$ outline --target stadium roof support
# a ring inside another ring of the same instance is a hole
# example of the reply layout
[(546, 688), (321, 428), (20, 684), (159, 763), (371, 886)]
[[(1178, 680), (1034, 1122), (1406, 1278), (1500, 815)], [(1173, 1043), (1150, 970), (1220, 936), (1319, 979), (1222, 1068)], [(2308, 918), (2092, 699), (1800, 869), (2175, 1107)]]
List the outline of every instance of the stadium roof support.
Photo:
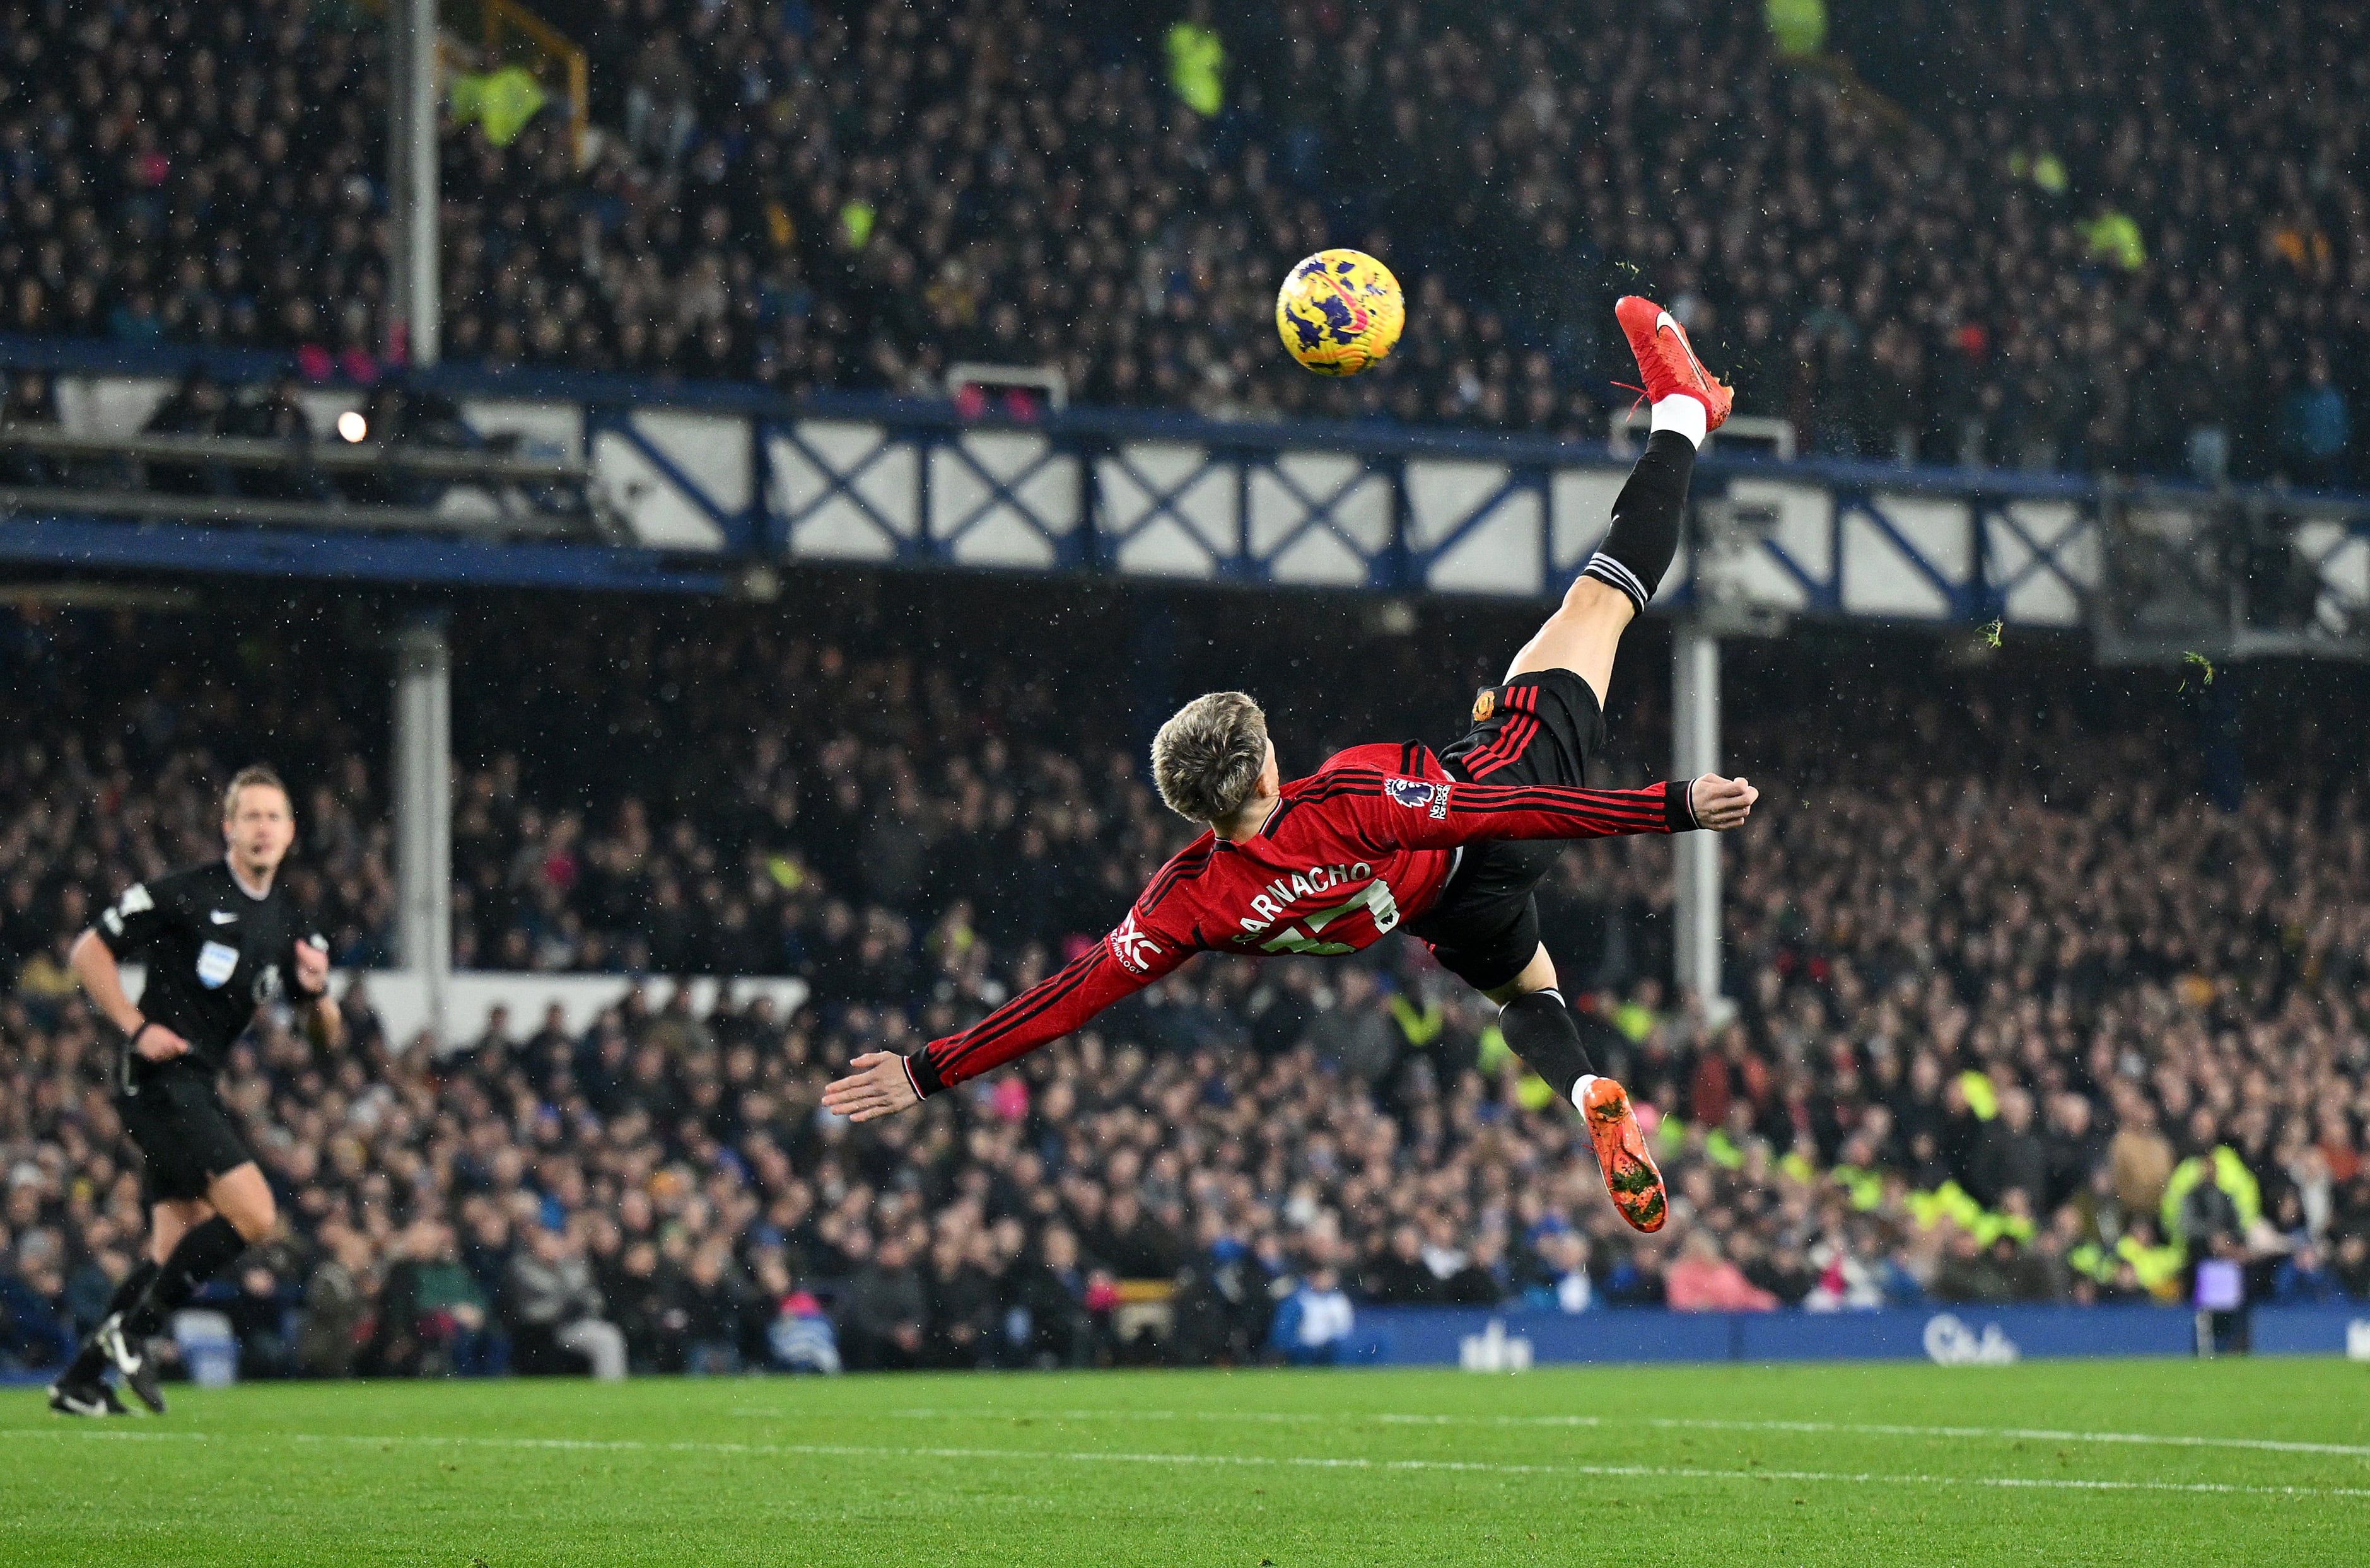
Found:
[(394, 696), (394, 786), (399, 960), (425, 990), (427, 1029), (440, 1047), (447, 1036), (451, 963), (451, 652), (445, 617), (441, 611), (422, 611), (406, 619), (395, 640)]
[(440, 361), (441, 324), (438, 223), (439, 185), (438, 0), (396, 0), (388, 17), (395, 76), (391, 105), (389, 189), (391, 193), (397, 253), (394, 284), (395, 320), (390, 323), (390, 354), (416, 367), (431, 367)]
[[(1696, 996), (1710, 1017), (1717, 1019), (1724, 1010), (1720, 935), (1721, 864), (1720, 841), (1716, 834), (1697, 832), (1680, 835), (1674, 842), (1675, 969), (1680, 992)], [(1690, 615), (1680, 618), (1674, 636), (1674, 778), (1686, 779), (1719, 771), (1720, 745), (1720, 646), (1718, 632), (1701, 617)]]

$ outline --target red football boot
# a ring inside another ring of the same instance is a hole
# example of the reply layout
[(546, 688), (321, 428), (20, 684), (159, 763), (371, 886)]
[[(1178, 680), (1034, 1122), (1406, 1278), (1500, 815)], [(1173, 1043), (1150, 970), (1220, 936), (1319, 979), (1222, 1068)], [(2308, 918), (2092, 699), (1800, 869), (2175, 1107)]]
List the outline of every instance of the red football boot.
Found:
[(1667, 1219), (1667, 1195), (1658, 1169), (1650, 1153), (1625, 1090), (1616, 1080), (1593, 1075), (1582, 1089), (1580, 1107), (1598, 1157), (1610, 1196), (1626, 1221), (1636, 1230), (1651, 1233), (1662, 1229)]
[(1616, 313), (1641, 371), (1648, 400), (1652, 403), (1675, 394), (1696, 397), (1707, 410), (1707, 432), (1717, 429), (1731, 414), (1733, 391), (1707, 372), (1695, 354), (1684, 328), (1665, 309), (1640, 296), (1625, 296), (1616, 302)]

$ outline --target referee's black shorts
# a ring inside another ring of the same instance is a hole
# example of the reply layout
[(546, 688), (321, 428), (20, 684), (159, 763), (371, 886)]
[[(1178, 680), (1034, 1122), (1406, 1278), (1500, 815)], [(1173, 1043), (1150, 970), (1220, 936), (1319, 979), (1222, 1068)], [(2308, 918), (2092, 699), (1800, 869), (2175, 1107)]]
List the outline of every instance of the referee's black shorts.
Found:
[(148, 1072), (116, 1095), (114, 1102), (126, 1131), (144, 1156), (144, 1196), (146, 1204), (206, 1197), (213, 1179), (254, 1159), (207, 1073), (185, 1067)]
[[(1523, 675), (1478, 693), (1467, 732), (1439, 754), (1448, 772), (1458, 780), (1492, 785), (1541, 784), (1583, 788), (1589, 761), (1605, 745), (1605, 723), (1596, 695), (1578, 673), (1559, 669)], [(1409, 923), (1408, 930), (1429, 945), (1444, 967), (1484, 991), (1506, 985), (1527, 966), (1540, 944), (1540, 927), (1533, 892), (1563, 849), (1559, 841), (1494, 841), (1468, 844), (1447, 887), (1432, 907)]]

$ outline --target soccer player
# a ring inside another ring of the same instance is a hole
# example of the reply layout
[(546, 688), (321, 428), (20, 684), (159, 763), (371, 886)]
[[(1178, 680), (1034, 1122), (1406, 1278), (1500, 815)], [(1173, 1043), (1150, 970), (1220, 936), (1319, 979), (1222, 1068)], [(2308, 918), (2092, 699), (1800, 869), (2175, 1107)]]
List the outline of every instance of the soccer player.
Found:
[[(105, 1317), (49, 1392), (52, 1411), (93, 1417), (124, 1411), (103, 1377), (109, 1365), (151, 1412), (165, 1411), (150, 1343), (204, 1282), (270, 1234), (276, 1223), (274, 1197), (214, 1086), (215, 1075), (260, 1006), (292, 995), (306, 1013), (307, 1032), (325, 1049), (343, 1037), (339, 1011), (328, 994), (328, 944), (321, 935), (304, 932), (301, 914), (274, 881), (295, 834), (291, 797), (272, 770), (254, 765), (236, 774), (224, 796), (224, 858), (127, 888), (71, 949), (71, 967), (96, 1004), (124, 1036), (114, 1101), (126, 1130), (145, 1159), (144, 1187), (153, 1220), (149, 1254), (118, 1284)], [(144, 990), (137, 1005), (127, 996), (118, 965), (128, 959), (145, 964)]]
[(1676, 320), (1651, 302), (1632, 296), (1616, 305), (1653, 407), (1649, 445), (1613, 505), (1610, 531), (1557, 610), (1515, 657), (1503, 681), (1478, 693), (1467, 733), (1438, 753), (1416, 741), (1352, 747), (1305, 778), (1283, 784), (1260, 708), (1242, 692), (1214, 692), (1192, 701), (1160, 729), (1152, 750), (1156, 784), (1169, 807), (1209, 830), (1157, 872), (1117, 929), (1077, 958), (961, 1034), (933, 1041), (911, 1057), (869, 1052), (825, 1091), (824, 1105), (858, 1122), (893, 1114), (1077, 1028), (1100, 1011), (1204, 951), (1349, 955), (1402, 927), (1428, 944), (1444, 966), (1500, 1004), (1507, 1045), (1582, 1113), (1615, 1205), (1636, 1230), (1654, 1231), (1666, 1220), (1667, 1198), (1622, 1086), (1594, 1073), (1542, 940), (1533, 890), (1566, 839), (1739, 826), (1758, 795), (1747, 781), (1708, 775), (1623, 792), (1583, 788), (1587, 761), (1604, 744), (1603, 704), (1622, 631), (1648, 604), (1675, 555), (1697, 446), (1728, 416), (1733, 395), (1704, 370)]

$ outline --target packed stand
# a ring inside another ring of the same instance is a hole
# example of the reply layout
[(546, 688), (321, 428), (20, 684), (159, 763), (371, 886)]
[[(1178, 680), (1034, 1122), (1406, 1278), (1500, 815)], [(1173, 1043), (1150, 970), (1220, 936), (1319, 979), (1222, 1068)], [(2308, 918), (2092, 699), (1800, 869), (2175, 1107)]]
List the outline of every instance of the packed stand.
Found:
[[(1620, 1226), (1573, 1118), (1507, 1057), (1489, 1009), (1402, 942), (1361, 963), (1200, 961), (1062, 1044), (907, 1116), (859, 1129), (819, 1113), (821, 1086), (864, 1048), (908, 1049), (979, 1014), (1110, 927), (1144, 870), (1185, 835), (1149, 804), (1115, 710), (1088, 704), (1099, 648), (1132, 647), (1156, 670), (1150, 604), (1123, 595), (1025, 607), (1063, 628), (1076, 665), (999, 666), (1009, 608), (892, 578), (784, 609), (705, 610), (693, 637), (660, 609), (600, 620), (510, 607), (456, 618), (465, 782), (455, 813), (464, 940), (552, 968), (667, 953), (691, 968), (796, 973), (813, 988), (794, 1015), (729, 999), (702, 1017), (673, 982), (650, 980), (582, 1029), (546, 1015), (533, 980), (452, 1056), (384, 1035), (363, 985), (345, 992), (354, 1043), (331, 1057), (272, 1023), (239, 1049), (226, 1082), (290, 1220), (218, 1293), (251, 1375), (1076, 1364), (1339, 1357), (1365, 1304), (1859, 1309), (1894, 1302), (2171, 1299), (2207, 1255), (2250, 1270), (2260, 1299), (2370, 1296), (2370, 837), (2357, 780), (2322, 770), (2360, 697), (2294, 671), (2184, 692), (2166, 671), (2087, 672), (2055, 649), (1966, 670), (1892, 644), (1738, 653), (1728, 750), (1768, 793), (1753, 829), (1730, 841), (1729, 1021), (1668, 992), (1667, 846), (1651, 840), (1577, 847), (1542, 902), (1593, 1052), (1649, 1106), (1674, 1197), (1672, 1228), (1649, 1240)], [(143, 1233), (136, 1185), (104, 1090), (114, 1045), (31, 945), (0, 1018), (8, 1358), (37, 1372), (97, 1309)], [(1283, 680), (1270, 707), (1294, 767), (1345, 741), (1454, 727), (1469, 653), (1509, 645), (1513, 612), (1431, 605), (1412, 635), (1318, 600), (1291, 626), (1195, 612), (1184, 600), (1166, 681), (1196, 691), (1264, 653)], [(23, 928), (47, 945), (132, 870), (144, 783), (127, 757), (114, 771), (22, 764), (12, 841), (56, 869)], [(101, 715), (111, 640), (51, 628), (49, 703)], [(1616, 704), (1616, 776), (1639, 778), (1661, 733), (1638, 678)], [(112, 715), (113, 734), (195, 722), (164, 700)], [(2235, 812), (2202, 797), (2215, 768), (2254, 771)], [(193, 793), (170, 858), (203, 842), (211, 796)], [(291, 870), (325, 887), (309, 837)]]
[(2361, 11), (2289, 0), (2258, 10), (2213, 0), (2157, 4), (1862, 5), (1839, 5), (1840, 46), (1952, 147), (1978, 150), (1986, 203), (1955, 229), (1972, 246), (1926, 245), (1911, 300), (1961, 303), (1927, 330), (1980, 328), (2018, 443), (2035, 437), (2157, 473), (2277, 475), (2306, 484), (2361, 483), (2369, 472), (2357, 426), (2370, 383), (2370, 171), (2356, 103), (2370, 86), (2370, 52)]
[[(1757, 18), (1559, 5), (1349, 6), (1297, 0), (1269, 15), (1191, 13), (1157, 37), (993, 0), (847, 6), (580, 0), (555, 12), (590, 49), (596, 136), (581, 168), (556, 111), (500, 146), (477, 124), (444, 136), (445, 354), (454, 361), (749, 380), (790, 395), (863, 389), (938, 396), (951, 361), (1054, 364), (1087, 405), (1189, 408), (1218, 418), (1332, 417), (1597, 436), (1624, 366), (1605, 305), (1628, 288), (1659, 291), (1744, 390), (1744, 408), (1789, 418), (1811, 452), (1874, 459), (2348, 481), (2360, 472), (2353, 419), (2370, 366), (2370, 217), (2360, 178), (2361, 19), (2343, 7), (2290, 2), (2283, 27), (2256, 26), (2216, 0), (2169, 12), (2123, 2), (1990, 24), (1991, 8), (1946, 8), (1859, 47), (1876, 74), (1905, 50), (1930, 68), (1901, 74), (1908, 116), (1859, 84), (1781, 58)], [(17, 331), (293, 347), (311, 372), (374, 377), (388, 342), (383, 134), (362, 108), (385, 97), (384, 40), (294, 0), (218, 12), (160, 0), (109, 10), (17, 0), (0, 13), (9, 79), (0, 85), (0, 324)], [(1298, 372), (1274, 340), (1272, 292), (1289, 263), (1332, 242), (1365, 245), (1398, 269), (1415, 329), (1383, 370), (1343, 384)]]

